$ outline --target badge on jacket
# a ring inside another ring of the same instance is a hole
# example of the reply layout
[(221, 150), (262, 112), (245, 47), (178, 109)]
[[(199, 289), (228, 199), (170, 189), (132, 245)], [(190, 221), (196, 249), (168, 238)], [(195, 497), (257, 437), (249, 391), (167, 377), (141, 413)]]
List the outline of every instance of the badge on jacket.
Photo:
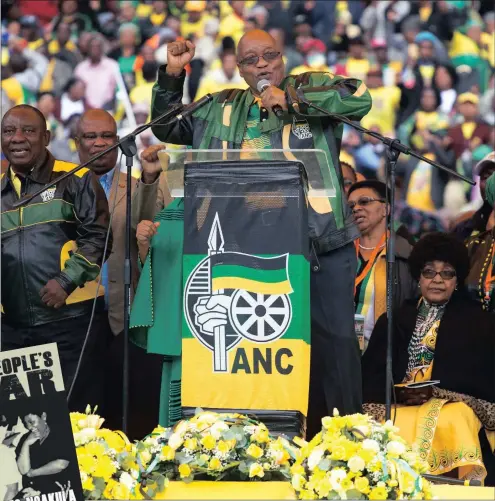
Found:
[(309, 124), (305, 119), (301, 120), (297, 120), (295, 116), (293, 119), (292, 130), (293, 134), (300, 140), (304, 139), (308, 139), (313, 137)]
[(56, 190), (56, 187), (51, 187), (41, 193), (41, 197), (43, 201), (44, 202), (48, 202), (54, 199), (55, 194)]

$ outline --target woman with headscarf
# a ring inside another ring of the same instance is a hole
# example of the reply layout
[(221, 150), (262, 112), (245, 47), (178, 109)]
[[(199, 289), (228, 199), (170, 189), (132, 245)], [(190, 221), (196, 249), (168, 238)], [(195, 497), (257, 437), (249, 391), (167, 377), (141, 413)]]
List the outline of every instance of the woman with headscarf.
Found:
[[(470, 272), (467, 279), (467, 283), (468, 289), (474, 299), (480, 303), (483, 309), (495, 315), (495, 225), (491, 229), (474, 236), (467, 243), (470, 259)], [(486, 180), (485, 187), (485, 197), (488, 204), (495, 209), (495, 172)]]
[[(442, 233), (431, 233), (421, 239), (410, 254), (409, 263), (413, 277), (419, 281), (418, 298), (407, 301), (395, 311), (393, 325), (393, 381), (397, 405), (392, 413), (404, 439), (417, 445), (422, 458), (429, 461), (431, 474), (445, 474), (457, 469), (459, 478), (483, 480), (487, 474), (487, 468), (493, 461), (492, 453), (495, 448), (495, 318), (483, 311), (464, 294), (463, 287), (469, 268), (467, 249), (455, 236)], [(362, 359), (363, 391), (364, 409), (379, 419), (383, 419), (386, 386), (387, 318), (385, 313), (377, 322), (367, 350)], [(414, 383), (423, 383), (422, 387), (410, 387)]]

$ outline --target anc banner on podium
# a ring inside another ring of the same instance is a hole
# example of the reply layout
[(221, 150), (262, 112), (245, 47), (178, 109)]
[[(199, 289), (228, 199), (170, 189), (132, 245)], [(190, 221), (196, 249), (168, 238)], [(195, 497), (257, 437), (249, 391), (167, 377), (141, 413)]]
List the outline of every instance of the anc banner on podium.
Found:
[[(238, 167), (229, 169), (222, 163), (205, 170), (204, 164), (186, 169), (184, 226), (185, 230), (183, 263), (184, 297), (182, 376), (182, 407), (222, 409), (293, 411), (307, 416), (310, 357), (309, 272), (306, 204), (298, 167), (288, 162), (269, 168), (252, 162), (251, 168), (242, 161)], [(239, 180), (238, 169), (242, 169), (242, 184)]]

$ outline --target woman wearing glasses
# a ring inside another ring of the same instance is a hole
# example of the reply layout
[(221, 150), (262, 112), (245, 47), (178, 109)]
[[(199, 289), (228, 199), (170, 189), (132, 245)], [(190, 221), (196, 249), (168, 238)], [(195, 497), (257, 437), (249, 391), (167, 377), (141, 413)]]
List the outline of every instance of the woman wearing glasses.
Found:
[[(348, 204), (351, 209), (360, 232), (360, 236), (355, 242), (355, 246), (358, 263), (355, 284), (355, 317), (356, 329), (361, 348), (364, 352), (377, 320), (386, 310), (386, 241), (388, 209), (386, 203), (386, 187), (384, 183), (374, 180), (366, 180), (354, 184), (350, 187), (348, 195)], [(398, 307), (404, 300), (416, 296), (417, 287), (409, 272), (407, 261), (412, 248), (411, 244), (402, 236), (396, 235), (395, 256), (396, 260), (395, 273), (395, 287), (394, 304)]]
[[(391, 412), (403, 438), (418, 445), (421, 455), (429, 461), (431, 474), (444, 474), (451, 472), (460, 478), (484, 479), (492, 463), (495, 438), (495, 319), (468, 298), (463, 287), (469, 268), (467, 249), (455, 236), (441, 233), (431, 233), (420, 240), (411, 253), (409, 260), (412, 276), (419, 280), (419, 299), (409, 300), (395, 311), (393, 334), (393, 380), (398, 407)], [(362, 359), (363, 381), (363, 394), (366, 411), (381, 419), (384, 414), (387, 340), (387, 317), (385, 313), (377, 322), (367, 350)], [(420, 389), (404, 386), (412, 383), (424, 383)]]

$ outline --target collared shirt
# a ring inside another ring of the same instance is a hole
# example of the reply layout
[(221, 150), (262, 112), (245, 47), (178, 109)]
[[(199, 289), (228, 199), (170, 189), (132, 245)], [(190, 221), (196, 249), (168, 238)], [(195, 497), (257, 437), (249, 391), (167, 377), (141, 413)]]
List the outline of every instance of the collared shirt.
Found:
[(12, 168), (10, 168), (10, 176), (12, 184), (19, 198), (21, 197), (21, 188), (22, 186), (20, 177), (14, 172)]
[(83, 61), (76, 67), (74, 75), (84, 81), (86, 85), (86, 98), (89, 105), (94, 108), (101, 108), (114, 98), (117, 85), (116, 74), (120, 70), (117, 62), (107, 57), (103, 57), (101, 61), (95, 65), (88, 60)]
[(268, 118), (268, 114), (267, 110), (261, 107), (261, 100), (259, 97), (255, 97), (253, 104), (249, 108), (243, 140), (241, 146), (242, 149), (270, 149), (271, 147), (270, 133), (260, 131), (259, 126), (260, 123)]
[[(113, 169), (101, 176), (100, 176), (99, 180), (109, 202), (110, 193), (115, 172), (115, 167)], [(102, 265), (101, 276), (101, 283), (105, 290), (105, 306), (107, 310), (109, 303), (108, 284), (108, 260)]]

